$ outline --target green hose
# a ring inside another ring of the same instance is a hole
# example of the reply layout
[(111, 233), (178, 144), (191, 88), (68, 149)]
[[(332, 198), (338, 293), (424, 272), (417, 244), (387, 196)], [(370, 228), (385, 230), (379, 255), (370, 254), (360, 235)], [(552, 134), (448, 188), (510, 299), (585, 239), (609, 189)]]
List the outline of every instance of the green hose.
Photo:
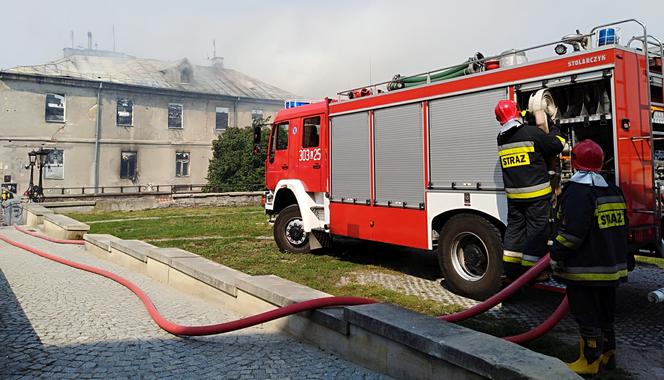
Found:
[[(467, 68), (467, 64), (463, 64), (451, 68), (444, 71), (438, 72), (434, 74), (429, 74), (432, 81), (452, 75), (464, 70)], [(403, 83), (415, 83), (426, 82), (428, 76), (424, 75), (420, 75), (416, 76), (408, 77), (400, 79)]]
[(430, 74), (427, 80), (427, 75), (421, 75), (402, 78), (396, 76), (392, 82), (388, 83), (387, 88), (388, 91), (392, 91), (421, 85), (427, 83), (428, 79), (431, 82), (435, 82), (459, 77), (471, 74), (472, 72), (469, 68), (469, 60), (461, 64), (453, 67), (446, 70)]

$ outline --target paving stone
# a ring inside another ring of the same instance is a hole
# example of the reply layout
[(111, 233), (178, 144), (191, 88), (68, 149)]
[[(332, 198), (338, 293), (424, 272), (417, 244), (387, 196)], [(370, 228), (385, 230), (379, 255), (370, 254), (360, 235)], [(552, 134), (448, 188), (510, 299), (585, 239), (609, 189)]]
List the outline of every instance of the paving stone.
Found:
[[(179, 338), (160, 330), (148, 316), (143, 306), (131, 292), (110, 280), (55, 263), (7, 245), (0, 242), (0, 340), (2, 347), (0, 357), (0, 377), (14, 379), (23, 377), (72, 378), (241, 378), (257, 378), (296, 379), (310, 375), (315, 378), (324, 378), (326, 373), (349, 367), (350, 378), (387, 378), (282, 334), (266, 333), (261, 326), (218, 336)], [(0, 227), (0, 233), (12, 239), (78, 262), (99, 267), (119, 274), (134, 282), (149, 294), (161, 312), (171, 321), (188, 325), (211, 324), (234, 319), (239, 316), (152, 280), (148, 277), (87, 254), (81, 246), (58, 245)], [(30, 368), (39, 362), (43, 367)]]

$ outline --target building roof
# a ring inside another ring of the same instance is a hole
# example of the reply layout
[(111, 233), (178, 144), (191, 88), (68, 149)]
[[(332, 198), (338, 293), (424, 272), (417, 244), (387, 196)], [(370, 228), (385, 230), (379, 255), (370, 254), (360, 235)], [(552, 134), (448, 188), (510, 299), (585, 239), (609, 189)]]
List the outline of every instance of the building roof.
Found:
[[(82, 49), (65, 49), (65, 57), (49, 63), (40, 65), (15, 67), (3, 71), (9, 73), (35, 75), (59, 78), (72, 78), (162, 89), (249, 98), (276, 100), (284, 100), (296, 98), (294, 94), (246, 75), (238, 71), (223, 67), (223, 58), (216, 58), (215, 63), (209, 66), (192, 65), (186, 57), (176, 61), (167, 61), (132, 57), (126, 54)], [(192, 75), (188, 83), (181, 83), (181, 72), (188, 69)]]

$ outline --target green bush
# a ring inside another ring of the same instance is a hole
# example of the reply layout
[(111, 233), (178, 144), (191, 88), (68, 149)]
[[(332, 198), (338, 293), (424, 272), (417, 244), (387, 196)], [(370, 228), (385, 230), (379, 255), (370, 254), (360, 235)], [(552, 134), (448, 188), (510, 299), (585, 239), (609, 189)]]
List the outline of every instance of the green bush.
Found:
[[(208, 184), (205, 190), (209, 192), (252, 191), (264, 189), (265, 163), (269, 128), (265, 128), (270, 118), (253, 121), (252, 127), (239, 128), (230, 127), (213, 142), (213, 157), (209, 163), (207, 180)], [(254, 152), (253, 140), (253, 126), (262, 126), (261, 145), (260, 153)]]

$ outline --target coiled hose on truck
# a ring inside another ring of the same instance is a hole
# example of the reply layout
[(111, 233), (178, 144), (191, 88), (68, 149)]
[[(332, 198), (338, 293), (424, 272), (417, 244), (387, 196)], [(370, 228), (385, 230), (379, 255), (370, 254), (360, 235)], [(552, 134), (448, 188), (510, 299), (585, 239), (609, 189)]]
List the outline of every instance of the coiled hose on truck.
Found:
[[(126, 287), (136, 295), (144, 305), (150, 316), (159, 327), (172, 334), (180, 336), (196, 336), (220, 334), (242, 329), (274, 320), (290, 315), (321, 308), (337, 306), (347, 306), (378, 303), (374, 300), (358, 297), (327, 297), (310, 300), (289, 305), (258, 314), (236, 320), (218, 324), (199, 326), (185, 326), (174, 323), (162, 316), (147, 294), (140, 289), (136, 284), (114, 273), (92, 266), (79, 263), (56, 256), (12, 240), (0, 234), (0, 239), (6, 243), (50, 260), (75, 268), (108, 278)], [(506, 299), (531, 281), (549, 265), (549, 259), (548, 254), (517, 280), (489, 299), (467, 310), (458, 313), (437, 317), (439, 319), (451, 322), (457, 322), (474, 316), (484, 312)], [(567, 313), (568, 309), (566, 296), (561, 304), (549, 318), (539, 326), (525, 333), (503, 338), (515, 343), (523, 343), (541, 336), (555, 326)], [(60, 244), (80, 244), (80, 241), (75, 241), (49, 238), (43, 235), (15, 226), (18, 231), (50, 241), (58, 240)]]
[(484, 54), (478, 52), (472, 57), (463, 63), (445, 70), (432, 73), (428, 75), (419, 75), (406, 77), (402, 77), (398, 74), (393, 77), (392, 81), (387, 84), (387, 90), (392, 91), (410, 87), (418, 86), (427, 83), (427, 81), (434, 82), (455, 78), (471, 74), (480, 71), (483, 67)]

